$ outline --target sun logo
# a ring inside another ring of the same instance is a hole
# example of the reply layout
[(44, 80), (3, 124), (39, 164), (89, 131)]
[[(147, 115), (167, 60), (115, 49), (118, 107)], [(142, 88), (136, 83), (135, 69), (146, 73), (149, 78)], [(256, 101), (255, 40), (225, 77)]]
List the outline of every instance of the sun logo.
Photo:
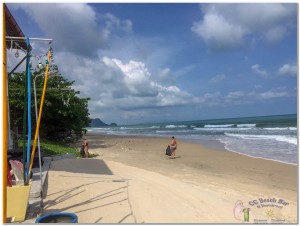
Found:
[(268, 209), (265, 213), (266, 215), (269, 219), (274, 217), (274, 215), (273, 211), (269, 209), (269, 211)]

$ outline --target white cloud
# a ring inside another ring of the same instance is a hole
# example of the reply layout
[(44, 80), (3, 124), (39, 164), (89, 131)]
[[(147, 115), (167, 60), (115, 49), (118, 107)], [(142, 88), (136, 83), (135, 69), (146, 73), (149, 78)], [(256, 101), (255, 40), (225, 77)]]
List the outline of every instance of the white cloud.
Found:
[(91, 98), (89, 105), (92, 117), (98, 114), (113, 112), (117, 109), (121, 115), (133, 109), (139, 111), (146, 109), (154, 109), (160, 107), (168, 107), (186, 105), (196, 103), (197, 99), (187, 92), (183, 91), (176, 86), (164, 86), (154, 81), (151, 74), (144, 63), (131, 60), (127, 64), (118, 59), (105, 57), (100, 60), (94, 60), (87, 58), (79, 58), (67, 53), (63, 54), (58, 54), (59, 62), (64, 62), (65, 66), (62, 69), (62, 74), (72, 80), (76, 80), (76, 84), (74, 84), (74, 88), (81, 91), (82, 96)]
[(282, 76), (297, 76), (298, 69), (296, 64), (284, 64), (283, 66), (278, 69), (278, 74)]
[(280, 92), (268, 91), (266, 92), (265, 92), (257, 94), (257, 97), (261, 99), (269, 99), (281, 97), (287, 97), (289, 96), (288, 92)]
[[(76, 80), (74, 88), (81, 91), (82, 96), (91, 98), (89, 106), (91, 117), (95, 117), (112, 118), (119, 118), (119, 121), (130, 120), (129, 117), (134, 115), (130, 112), (134, 110), (135, 113), (146, 118), (155, 112), (155, 109), (164, 109), (177, 106), (191, 106), (206, 107), (240, 105), (250, 104), (259, 101), (268, 101), (277, 98), (285, 98), (294, 95), (289, 91), (287, 87), (281, 87), (277, 89), (267, 90), (263, 90), (261, 86), (257, 86), (254, 90), (248, 92), (239, 90), (233, 91), (226, 93), (217, 92), (213, 93), (208, 93), (198, 96), (194, 96), (174, 85), (163, 85), (154, 80), (154, 77), (143, 62), (131, 60), (126, 63), (116, 58), (103, 57), (102, 59), (79, 58), (74, 56), (69, 53), (57, 54), (58, 62), (65, 65), (62, 69), (62, 74), (70, 80)], [(166, 74), (170, 73), (169, 68), (162, 69)], [(260, 68), (256, 66), (255, 69), (260, 71)]]
[(260, 69), (260, 65), (256, 64), (252, 66), (251, 67), (252, 71), (257, 74), (263, 77), (264, 78), (268, 78), (268, 74), (266, 70), (264, 70)]
[(195, 65), (188, 65), (186, 66), (180, 67), (179, 69), (175, 70), (173, 69), (172, 71), (169, 67), (163, 68), (159, 68), (155, 74), (153, 74), (153, 77), (159, 82), (166, 85), (172, 85), (176, 84), (177, 78), (185, 76), (188, 76), (195, 67)]
[(131, 21), (129, 20), (121, 20), (114, 15), (110, 13), (106, 13), (103, 17), (105, 21), (106, 27), (109, 31), (116, 30), (116, 31), (120, 30), (125, 32), (128, 33), (132, 33), (132, 26), (133, 26)]
[(76, 3), (72, 4), (64, 3), (44, 3), (28, 4), (9, 4), (13, 8), (21, 8), (31, 17), (40, 29), (44, 32), (47, 38), (53, 38), (53, 46), (60, 51), (66, 51), (85, 56), (95, 56), (98, 48), (105, 48), (108, 44), (109, 38), (111, 38), (112, 34), (122, 31), (126, 33), (132, 33), (132, 22), (129, 20), (121, 20), (112, 14), (98, 15), (93, 7), (85, 3)]
[(231, 92), (227, 95), (226, 96), (225, 98), (228, 99), (235, 99), (240, 98), (245, 96), (243, 95), (245, 95), (243, 91), (234, 91), (236, 92)]
[(173, 84), (175, 81), (173, 75), (172, 77), (171, 69), (169, 68), (165, 68), (161, 69), (158, 69), (157, 72), (156, 77), (159, 82), (167, 84)]
[(192, 27), (192, 31), (199, 35), (210, 48), (214, 50), (224, 50), (239, 47), (242, 43), (242, 38), (245, 32), (242, 27), (238, 26), (234, 26), (233, 24), (227, 22), (222, 16), (215, 14), (206, 14), (203, 21), (195, 22)]
[(277, 26), (277, 27), (272, 28), (266, 31), (264, 35), (267, 40), (271, 43), (276, 43), (283, 39), (284, 35), (285, 37), (286, 32), (287, 32), (285, 27), (281, 26)]
[[(257, 92), (254, 90), (248, 92), (242, 91), (233, 91), (223, 95), (219, 92), (213, 93), (207, 93), (203, 95), (202, 102), (202, 106), (224, 106), (239, 105), (252, 104), (259, 101), (266, 101), (271, 100), (275, 98), (290, 97), (294, 95), (293, 92), (295, 91), (289, 92), (286, 87), (278, 87), (278, 88), (271, 90), (267, 91)], [(200, 97), (199, 100), (201, 99)]]
[[(233, 3), (235, 4), (206, 4), (202, 5), (202, 11), (204, 14), (203, 20), (199, 21), (193, 23), (192, 30), (194, 32), (206, 43), (211, 50), (223, 50), (236, 48), (245, 42), (246, 38), (252, 35), (258, 35), (270, 43), (275, 43), (282, 40), (288, 33), (290, 29), (296, 26), (297, 10), (297, 4), (281, 4), (275, 3), (257, 4), (253, 3), (247, 4), (244, 3), (240, 4)], [(251, 38), (251, 42), (256, 41)]]

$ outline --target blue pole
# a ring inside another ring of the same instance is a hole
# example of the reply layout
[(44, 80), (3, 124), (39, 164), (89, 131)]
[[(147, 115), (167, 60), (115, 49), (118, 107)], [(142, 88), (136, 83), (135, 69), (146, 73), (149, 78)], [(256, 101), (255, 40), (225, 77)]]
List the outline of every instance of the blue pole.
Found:
[(31, 81), (30, 62), (30, 49), (29, 38), (26, 38), (27, 50), (27, 62), (26, 66), (27, 68), (27, 82), (28, 88), (27, 86), (28, 98), (27, 104), (28, 118), (28, 131), (27, 150), (27, 154), (26, 165), (26, 169), (27, 185), (29, 182), (29, 176), (31, 175), (28, 175), (29, 171), (30, 156), (31, 138)]

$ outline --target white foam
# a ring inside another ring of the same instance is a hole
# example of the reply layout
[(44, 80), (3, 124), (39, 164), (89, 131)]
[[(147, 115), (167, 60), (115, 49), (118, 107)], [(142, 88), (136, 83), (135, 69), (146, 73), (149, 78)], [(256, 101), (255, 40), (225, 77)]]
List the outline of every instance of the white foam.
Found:
[[(234, 140), (228, 137), (226, 138), (220, 138), (216, 140), (218, 140), (222, 143), (223, 143), (226, 150), (239, 154), (247, 156), (254, 158), (256, 158), (274, 161), (293, 165), (298, 165), (289, 157), (287, 157), (287, 154), (294, 155), (294, 151), (291, 152), (287, 151), (291, 149), (281, 149), (285, 152), (279, 151), (277, 154), (273, 153), (271, 145), (266, 151), (265, 149), (266, 147), (259, 148), (260, 144), (249, 140), (248, 142), (244, 141), (241, 140), (243, 139)], [(272, 144), (276, 146), (275, 142)], [(280, 157), (280, 153), (282, 154)], [(253, 143), (253, 145), (250, 144)]]
[(293, 131), (297, 130), (297, 127), (275, 127), (273, 128), (263, 128), (266, 130), (292, 130)]
[(235, 125), (233, 124), (224, 124), (222, 125), (204, 125), (204, 128), (223, 128), (232, 127)]
[(204, 128), (200, 128), (196, 127), (198, 128), (193, 128), (194, 130), (203, 131), (237, 131), (248, 130), (252, 129), (248, 127), (247, 129), (247, 127), (243, 128), (245, 127), (238, 128), (230, 127), (217, 128), (213, 127)]
[(165, 128), (184, 128), (188, 126), (185, 125), (166, 125)]
[(286, 142), (292, 144), (297, 145), (297, 137), (288, 136), (278, 135), (257, 135), (239, 134), (234, 134), (225, 132), (225, 135), (233, 137), (245, 139), (252, 140), (262, 139), (267, 140), (271, 139), (282, 142)]
[(256, 127), (256, 124), (237, 124), (237, 127)]
[(278, 162), (291, 165), (299, 165), (296, 163), (292, 163), (284, 161), (277, 160), (272, 158), (268, 158), (255, 156), (248, 154), (235, 151), (231, 149), (227, 146), (226, 142), (224, 142), (220, 140), (220, 142), (224, 144), (225, 149), (231, 152), (235, 152), (233, 153), (244, 155), (248, 157), (260, 159), (264, 159), (265, 160)]

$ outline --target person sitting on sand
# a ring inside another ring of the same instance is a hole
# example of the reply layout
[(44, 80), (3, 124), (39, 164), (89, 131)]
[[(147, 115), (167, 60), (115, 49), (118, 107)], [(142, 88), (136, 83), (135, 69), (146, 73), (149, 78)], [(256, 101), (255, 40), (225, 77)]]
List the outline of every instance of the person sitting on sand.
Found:
[(175, 159), (175, 151), (177, 148), (177, 144), (176, 140), (174, 136), (172, 136), (171, 145), (170, 144), (171, 154), (171, 158)]
[(86, 139), (85, 138), (83, 144), (86, 157), (87, 159), (89, 156), (88, 147), (88, 143)]

